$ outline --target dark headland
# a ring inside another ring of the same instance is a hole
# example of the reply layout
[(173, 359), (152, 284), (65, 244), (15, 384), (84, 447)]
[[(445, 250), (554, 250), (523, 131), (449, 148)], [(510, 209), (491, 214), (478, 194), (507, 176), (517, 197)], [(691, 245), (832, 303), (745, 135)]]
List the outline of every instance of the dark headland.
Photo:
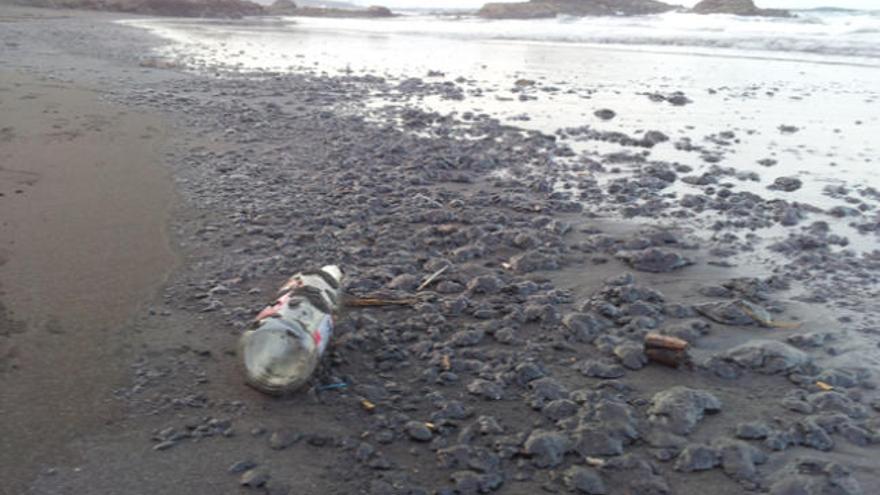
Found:
[[(689, 10), (680, 6), (653, 0), (531, 0), (527, 2), (499, 3), (488, 3), (481, 8), (478, 13), (481, 17), (496, 19), (523, 19), (555, 17), (560, 15), (573, 16), (631, 16), (655, 14), (677, 10), (685, 12)], [(790, 15), (787, 11), (776, 9), (758, 9), (752, 0), (703, 0), (689, 11), (704, 14), (728, 14), (752, 16), (786, 16)]]
[(15, 0), (16, 5), (45, 8), (90, 10), (158, 16), (219, 18), (239, 18), (249, 16), (277, 15), (319, 17), (350, 18), (375, 18), (390, 17), (394, 15), (390, 9), (379, 6), (371, 6), (366, 8), (334, 6), (329, 7), (307, 5), (300, 6), (291, 0), (278, 0), (270, 6), (264, 6), (248, 0)]

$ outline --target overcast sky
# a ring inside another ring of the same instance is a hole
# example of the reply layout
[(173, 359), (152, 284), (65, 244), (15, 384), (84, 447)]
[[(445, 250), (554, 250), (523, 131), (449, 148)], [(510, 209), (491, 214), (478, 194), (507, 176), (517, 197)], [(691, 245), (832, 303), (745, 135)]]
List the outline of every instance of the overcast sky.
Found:
[[(760, 7), (769, 8), (775, 7), (786, 8), (809, 8), (823, 6), (872, 9), (880, 9), (880, 0), (757, 0), (756, 4)], [(489, 0), (358, 0), (352, 0), (356, 3), (367, 5), (384, 5), (390, 7), (419, 7), (478, 8)], [(665, 0), (669, 3), (688, 6), (695, 4), (699, 0)], [(523, 1), (521, 0), (491, 0), (492, 1)]]

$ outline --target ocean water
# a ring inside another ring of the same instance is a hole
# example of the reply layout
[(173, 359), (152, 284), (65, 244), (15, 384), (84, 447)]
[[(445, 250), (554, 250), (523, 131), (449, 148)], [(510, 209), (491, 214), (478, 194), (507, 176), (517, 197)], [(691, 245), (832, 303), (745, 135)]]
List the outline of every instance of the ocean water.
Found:
[[(724, 154), (720, 166), (760, 174), (760, 181), (738, 181), (738, 190), (751, 190), (765, 197), (802, 201), (824, 208), (850, 205), (825, 193), (826, 186), (862, 187), (880, 183), (880, 27), (880, 12), (848, 11), (802, 11), (793, 19), (749, 18), (673, 13), (642, 17), (572, 18), (520, 21), (491, 21), (468, 16), (411, 14), (391, 19), (264, 18), (235, 21), (155, 19), (127, 21), (171, 40), (160, 55), (183, 59), (193, 70), (209, 72), (224, 69), (372, 74), (394, 81), (417, 76), (429, 81), (457, 81), (464, 99), (422, 98), (407, 103), (445, 114), (486, 113), (520, 127), (553, 133), (562, 128), (584, 126), (639, 135), (648, 130), (660, 130), (672, 140), (652, 149), (650, 158), (688, 164), (699, 174), (713, 165), (696, 153), (679, 150), (672, 143), (687, 136), (696, 144)], [(868, 251), (880, 248), (876, 235), (861, 236), (843, 222), (830, 218), (858, 249)], [(598, 158), (621, 149), (608, 143), (572, 141), (571, 146), (582, 155)], [(765, 189), (776, 176), (800, 176), (805, 186), (795, 195)], [(652, 101), (646, 93), (683, 91), (694, 103), (680, 107)], [(515, 83), (519, 78), (536, 81), (527, 99), (521, 99)], [(731, 131), (736, 137), (734, 145), (718, 147), (714, 136)], [(595, 110), (612, 108), (618, 115), (608, 123), (595, 117)], [(768, 158), (778, 161), (773, 168), (762, 167), (757, 162)], [(377, 108), (389, 102), (378, 96), (372, 103)], [(781, 132), (780, 126), (796, 126), (797, 132)], [(679, 183), (676, 192), (686, 193), (691, 186)]]
[[(497, 41), (589, 45), (608, 45), (645, 50), (680, 51), (690, 53), (860, 64), (880, 66), (880, 11), (827, 10), (799, 10), (794, 18), (743, 17), (724, 15), (701, 15), (677, 12), (648, 16), (624, 17), (563, 17), (535, 20), (485, 20), (470, 15), (409, 13), (391, 19), (332, 19), (281, 17), (230, 24), (224, 21), (141, 21), (137, 22), (171, 38), (180, 39), (180, 28), (210, 36), (224, 33), (241, 35), (247, 33), (256, 38), (276, 43), (278, 35), (296, 35), (306, 31), (314, 33), (324, 32), (378, 39), (428, 37), (462, 41)], [(267, 53), (265, 62), (279, 62)]]

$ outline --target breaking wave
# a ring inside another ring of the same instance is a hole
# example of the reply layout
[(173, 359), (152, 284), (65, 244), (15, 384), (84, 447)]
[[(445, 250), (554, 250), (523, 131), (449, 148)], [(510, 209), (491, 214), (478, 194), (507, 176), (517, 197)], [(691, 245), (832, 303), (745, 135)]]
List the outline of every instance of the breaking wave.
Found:
[(425, 35), (463, 39), (471, 39), (540, 42), (633, 45), (650, 45), (662, 47), (729, 49), (765, 52), (782, 52), (880, 59), (880, 11), (809, 10), (798, 12), (795, 18), (768, 18), (715, 15), (708, 16), (685, 13), (669, 13), (651, 16), (580, 18), (563, 17), (539, 20), (487, 20), (465, 15), (458, 16), (413, 14), (386, 20), (352, 20), (287, 18), (288, 22), (311, 29), (345, 30), (390, 35)]

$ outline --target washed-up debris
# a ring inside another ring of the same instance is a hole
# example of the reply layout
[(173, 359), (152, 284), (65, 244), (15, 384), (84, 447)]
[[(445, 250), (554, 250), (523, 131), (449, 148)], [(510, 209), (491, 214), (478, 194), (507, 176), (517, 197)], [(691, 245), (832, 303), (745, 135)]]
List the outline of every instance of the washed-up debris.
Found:
[(425, 279), (419, 286), (416, 290), (416, 292), (420, 292), (426, 288), (441, 275), (448, 269), (450, 265), (446, 265), (441, 268)]
[(392, 306), (411, 306), (417, 304), (421, 299), (414, 297), (395, 298), (375, 297), (346, 297), (344, 304), (347, 307), (369, 307)]
[(320, 271), (295, 274), (280, 290), (280, 296), (273, 304), (265, 308), (255, 319), (254, 328), (243, 335), (240, 342), (241, 354), (248, 384), (265, 393), (276, 395), (294, 391), (308, 380), (325, 350), (332, 334), (334, 322), (333, 313), (337, 310), (342, 277), (342, 271), (336, 266), (325, 266)]
[(825, 391), (831, 391), (835, 388), (831, 385), (822, 381), (816, 381), (815, 384), (820, 390)]
[(734, 326), (747, 326), (756, 325), (768, 328), (795, 329), (800, 327), (802, 323), (794, 322), (785, 322), (775, 321), (769, 311), (758, 305), (742, 299), (732, 301), (714, 302), (693, 306), (697, 312), (707, 318), (718, 323)]
[(317, 391), (325, 391), (343, 389), (348, 387), (348, 383), (332, 383), (317, 387)]
[(654, 333), (650, 333), (645, 337), (644, 346), (644, 352), (649, 360), (657, 363), (676, 368), (683, 367), (693, 367), (692, 359), (688, 351), (689, 343), (682, 339), (670, 336)]

